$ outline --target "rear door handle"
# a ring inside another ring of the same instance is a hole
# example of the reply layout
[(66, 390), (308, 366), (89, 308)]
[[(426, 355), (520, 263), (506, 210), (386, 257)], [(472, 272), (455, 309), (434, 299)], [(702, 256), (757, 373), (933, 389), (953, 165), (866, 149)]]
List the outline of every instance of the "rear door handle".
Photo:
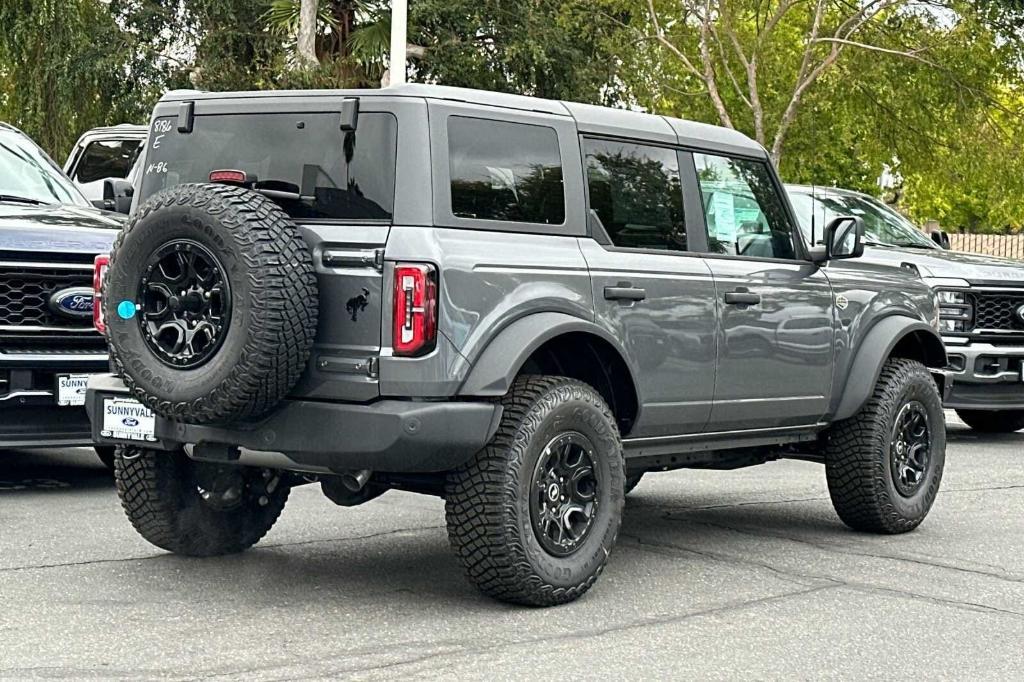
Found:
[(724, 299), (727, 304), (740, 305), (756, 305), (761, 303), (761, 297), (759, 294), (746, 291), (735, 291), (725, 293)]
[(646, 293), (645, 289), (626, 286), (609, 286), (604, 288), (604, 299), (609, 300), (641, 301), (646, 298)]

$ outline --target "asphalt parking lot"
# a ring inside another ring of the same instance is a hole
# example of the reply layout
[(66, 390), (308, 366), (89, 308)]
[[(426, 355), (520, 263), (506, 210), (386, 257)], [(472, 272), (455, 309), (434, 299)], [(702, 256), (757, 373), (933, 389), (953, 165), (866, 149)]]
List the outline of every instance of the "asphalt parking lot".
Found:
[(244, 679), (446, 677), (473, 679), (597, 677), (920, 678), (1021, 679), (1024, 674), (1024, 436), (978, 436), (953, 424), (942, 492), (930, 516), (917, 532), (902, 537), (875, 537), (848, 532), (833, 515), (820, 466), (791, 460), (734, 472), (678, 472), (648, 476), (630, 497), (620, 542), (596, 588), (575, 604), (548, 610), (513, 608), (486, 600), (465, 582), (447, 546), (440, 500), (393, 492), (357, 509), (334, 508), (313, 485), (296, 489), (278, 525), (256, 549), (240, 556), (208, 560), (181, 559), (154, 549), (137, 536), (122, 514), (110, 479), (89, 450), (4, 453), (0, 463), (0, 678), (219, 677)]

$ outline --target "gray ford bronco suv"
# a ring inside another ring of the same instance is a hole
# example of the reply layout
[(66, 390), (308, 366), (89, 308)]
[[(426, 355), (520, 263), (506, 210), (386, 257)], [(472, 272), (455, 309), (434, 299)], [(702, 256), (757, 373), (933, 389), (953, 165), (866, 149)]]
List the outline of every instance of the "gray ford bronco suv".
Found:
[(155, 108), (131, 220), (115, 244), (100, 296), (116, 374), (90, 381), (88, 403), (97, 440), (119, 446), (115, 475), (123, 506), (138, 532), (160, 548), (198, 557), (246, 550), (271, 529), (294, 485), (317, 482), (331, 502), (351, 507), (394, 489), (444, 496), (450, 541), (472, 582), (493, 598), (546, 606), (576, 599), (594, 584), (617, 537), (625, 496), (645, 472), (687, 468), (732, 469), (787, 457), (822, 461), (837, 514), (853, 529), (884, 533), (908, 532), (923, 520), (938, 493), (946, 444), (941, 401), (946, 363), (932, 291), (906, 272), (846, 261), (862, 252), (862, 222), (842, 216), (829, 225), (825, 247), (804, 246), (788, 200), (763, 148), (734, 131), (664, 117), (564, 102), (432, 86), (410, 85), (380, 90), (167, 95)]

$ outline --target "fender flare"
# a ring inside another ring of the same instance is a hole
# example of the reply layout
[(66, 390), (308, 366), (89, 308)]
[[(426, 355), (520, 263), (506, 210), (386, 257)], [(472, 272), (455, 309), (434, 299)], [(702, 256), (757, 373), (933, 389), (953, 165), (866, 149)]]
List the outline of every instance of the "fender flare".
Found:
[(629, 371), (633, 387), (638, 388), (635, 379), (636, 374), (618, 340), (594, 323), (564, 313), (552, 312), (542, 312), (528, 315), (516, 320), (501, 330), (472, 363), (472, 367), (457, 393), (461, 396), (501, 396), (507, 393), (520, 369), (533, 352), (550, 340), (567, 333), (582, 332), (598, 337), (610, 344), (619, 354)]
[(917, 319), (902, 315), (892, 315), (881, 320), (868, 331), (850, 365), (846, 382), (832, 420), (837, 421), (851, 417), (857, 413), (872, 395), (883, 366), (899, 343), (910, 335), (922, 334), (927, 340), (921, 354), (926, 360), (925, 364), (934, 369), (943, 369), (946, 361), (945, 349), (940, 336), (933, 327)]

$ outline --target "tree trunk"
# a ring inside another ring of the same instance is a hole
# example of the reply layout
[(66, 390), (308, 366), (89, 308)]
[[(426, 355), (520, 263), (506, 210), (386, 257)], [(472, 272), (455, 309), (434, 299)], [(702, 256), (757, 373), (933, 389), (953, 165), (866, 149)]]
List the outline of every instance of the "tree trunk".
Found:
[(299, 25), (297, 39), (297, 50), (300, 63), (303, 68), (315, 68), (319, 63), (317, 58), (315, 45), (317, 14), (317, 0), (301, 0), (300, 7)]

